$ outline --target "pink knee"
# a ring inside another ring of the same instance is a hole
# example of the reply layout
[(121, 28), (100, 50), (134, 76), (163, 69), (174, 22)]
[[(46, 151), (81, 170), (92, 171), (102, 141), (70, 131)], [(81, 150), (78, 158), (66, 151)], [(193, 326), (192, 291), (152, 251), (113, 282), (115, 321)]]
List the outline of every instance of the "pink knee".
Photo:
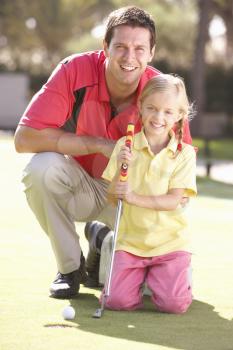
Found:
[(192, 302), (192, 297), (190, 296), (186, 296), (188, 297), (168, 297), (163, 299), (161, 298), (155, 298), (153, 301), (153, 302), (156, 306), (156, 307), (159, 311), (167, 313), (180, 314), (185, 313), (188, 309)]
[(131, 297), (125, 293), (117, 294), (111, 293), (111, 295), (106, 298), (106, 308), (108, 308), (114, 310), (134, 310), (139, 308), (143, 306), (142, 301), (139, 297)]

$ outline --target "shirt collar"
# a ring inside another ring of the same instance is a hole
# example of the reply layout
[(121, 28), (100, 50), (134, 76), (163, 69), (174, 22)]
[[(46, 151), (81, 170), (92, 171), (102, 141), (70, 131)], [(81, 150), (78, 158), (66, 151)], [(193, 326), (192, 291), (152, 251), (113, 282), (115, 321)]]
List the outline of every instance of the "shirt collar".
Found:
[[(150, 147), (147, 140), (143, 130), (137, 134), (136, 135), (134, 142), (134, 148), (140, 150), (147, 148), (150, 153), (152, 153)], [(174, 155), (177, 150), (178, 142), (178, 141), (173, 130), (170, 130), (169, 134), (170, 138), (170, 140), (167, 146), (166, 147), (167, 152), (171, 154), (172, 155)]]

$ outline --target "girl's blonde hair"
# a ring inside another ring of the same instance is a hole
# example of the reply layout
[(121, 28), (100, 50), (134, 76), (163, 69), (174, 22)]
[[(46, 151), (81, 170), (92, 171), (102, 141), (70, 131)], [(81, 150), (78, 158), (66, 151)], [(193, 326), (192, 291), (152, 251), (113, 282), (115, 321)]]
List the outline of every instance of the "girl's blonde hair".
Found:
[(177, 122), (177, 126), (175, 131), (180, 145), (183, 137), (183, 130), (184, 122), (186, 119), (190, 120), (194, 114), (193, 105), (189, 103), (184, 82), (182, 78), (176, 75), (170, 74), (161, 74), (157, 76), (150, 79), (145, 85), (139, 98), (139, 102), (142, 104), (146, 97), (156, 92), (164, 92), (172, 90), (177, 94), (177, 98), (179, 102), (178, 108), (179, 110), (179, 114), (181, 115), (181, 119)]

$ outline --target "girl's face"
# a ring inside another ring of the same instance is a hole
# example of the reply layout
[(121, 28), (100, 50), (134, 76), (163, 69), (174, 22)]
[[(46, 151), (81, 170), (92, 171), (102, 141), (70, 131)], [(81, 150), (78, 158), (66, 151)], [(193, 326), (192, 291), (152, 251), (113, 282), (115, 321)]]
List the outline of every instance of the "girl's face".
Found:
[(148, 136), (154, 136), (167, 137), (169, 132), (173, 127), (176, 122), (181, 118), (178, 107), (178, 98), (176, 92), (172, 90), (161, 92), (155, 92), (145, 98), (139, 107), (142, 117), (142, 122), (147, 137)]

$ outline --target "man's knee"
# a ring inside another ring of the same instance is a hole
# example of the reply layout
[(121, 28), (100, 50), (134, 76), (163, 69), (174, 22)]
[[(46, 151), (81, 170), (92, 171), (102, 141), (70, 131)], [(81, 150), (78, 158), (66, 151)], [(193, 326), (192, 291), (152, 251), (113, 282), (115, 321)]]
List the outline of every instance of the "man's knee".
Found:
[(38, 187), (46, 187), (51, 190), (54, 186), (51, 186), (61, 174), (61, 169), (65, 160), (63, 155), (53, 152), (44, 152), (35, 154), (27, 165), (24, 171), (22, 181), (27, 187), (35, 186)]
[(54, 165), (58, 163), (59, 163), (60, 158), (63, 157), (63, 156), (54, 152), (41, 152), (43, 153), (38, 153), (33, 156), (27, 165), (24, 171), (25, 174), (35, 179), (43, 177), (44, 174), (50, 166)]

